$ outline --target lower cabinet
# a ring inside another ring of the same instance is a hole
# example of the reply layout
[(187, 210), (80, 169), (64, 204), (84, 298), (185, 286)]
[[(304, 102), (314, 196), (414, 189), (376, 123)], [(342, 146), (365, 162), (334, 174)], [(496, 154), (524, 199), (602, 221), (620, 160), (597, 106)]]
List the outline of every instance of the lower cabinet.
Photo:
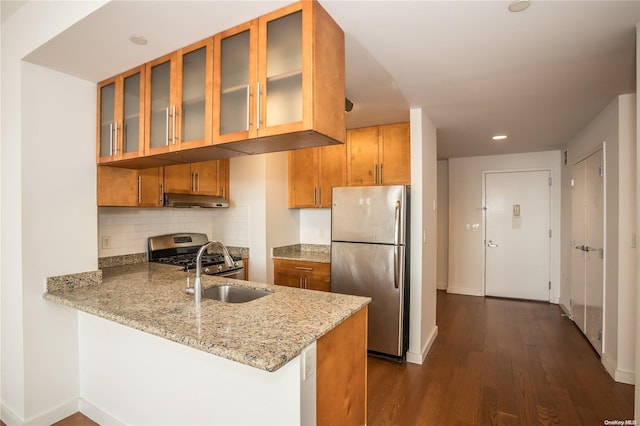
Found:
[(97, 206), (104, 206), (149, 207), (162, 207), (163, 203), (163, 167), (136, 170), (105, 166), (98, 166), (97, 171)]
[(331, 291), (330, 280), (330, 264), (328, 263), (301, 261), (282, 259), (274, 259), (274, 284), (279, 285), (313, 290), (326, 291)]

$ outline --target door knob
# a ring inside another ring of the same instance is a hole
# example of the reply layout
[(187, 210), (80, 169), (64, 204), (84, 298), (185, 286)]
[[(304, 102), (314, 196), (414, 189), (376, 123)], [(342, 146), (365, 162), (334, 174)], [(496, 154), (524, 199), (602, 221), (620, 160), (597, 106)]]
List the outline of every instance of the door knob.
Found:
[(499, 245), (492, 242), (492, 240), (489, 240), (487, 244), (487, 246), (491, 248), (495, 248), (499, 246)]

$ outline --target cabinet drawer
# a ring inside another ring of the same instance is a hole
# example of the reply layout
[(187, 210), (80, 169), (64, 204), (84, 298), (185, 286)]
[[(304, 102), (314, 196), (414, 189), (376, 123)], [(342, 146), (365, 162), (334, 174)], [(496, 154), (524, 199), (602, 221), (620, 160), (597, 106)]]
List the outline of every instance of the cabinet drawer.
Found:
[(279, 285), (325, 291), (330, 291), (330, 264), (317, 262), (296, 261), (281, 259), (274, 259), (274, 284)]

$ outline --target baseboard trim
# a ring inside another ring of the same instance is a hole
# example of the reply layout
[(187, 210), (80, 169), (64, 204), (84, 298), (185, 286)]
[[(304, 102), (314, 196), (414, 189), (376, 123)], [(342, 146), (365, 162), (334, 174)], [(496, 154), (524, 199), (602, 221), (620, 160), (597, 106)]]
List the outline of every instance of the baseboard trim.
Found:
[(601, 362), (608, 374), (617, 382), (631, 385), (635, 385), (635, 372), (630, 370), (622, 370), (617, 368), (617, 363), (614, 359), (613, 361), (606, 353), (601, 356)]
[(406, 361), (410, 363), (422, 365), (432, 346), (437, 336), (438, 332), (438, 327), (434, 326), (429, 337), (422, 348), (420, 353), (408, 351), (406, 355)]
[(447, 290), (448, 286), (448, 283), (437, 283), (436, 288), (438, 290)]
[(449, 285), (446, 290), (447, 290), (447, 293), (475, 296), (484, 296), (484, 292), (482, 289), (463, 287), (458, 287)]
[(37, 426), (45, 424), (53, 424), (79, 411), (77, 399), (73, 399), (62, 404), (47, 411), (34, 416), (28, 419), (23, 419), (3, 403), (1, 406), (1, 414), (2, 421), (6, 424), (25, 426)]
[(97, 423), (102, 425), (126, 426), (127, 423), (124, 422), (88, 401), (81, 398), (79, 401), (79, 411), (92, 420)]

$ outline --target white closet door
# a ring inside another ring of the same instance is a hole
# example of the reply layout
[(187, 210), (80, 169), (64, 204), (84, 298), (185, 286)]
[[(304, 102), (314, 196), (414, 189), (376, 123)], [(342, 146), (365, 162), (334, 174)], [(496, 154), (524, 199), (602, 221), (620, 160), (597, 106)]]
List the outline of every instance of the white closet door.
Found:
[(602, 353), (602, 341), (604, 273), (604, 222), (603, 218), (604, 184), (603, 152), (601, 150), (587, 159), (585, 176), (587, 189), (586, 208), (587, 213), (586, 222), (586, 284), (586, 335), (598, 353)]
[(572, 167), (572, 238), (573, 247), (571, 259), (572, 270), (571, 281), (572, 318), (598, 352), (602, 354), (603, 338), (604, 261), (604, 184), (603, 151), (600, 150)]

